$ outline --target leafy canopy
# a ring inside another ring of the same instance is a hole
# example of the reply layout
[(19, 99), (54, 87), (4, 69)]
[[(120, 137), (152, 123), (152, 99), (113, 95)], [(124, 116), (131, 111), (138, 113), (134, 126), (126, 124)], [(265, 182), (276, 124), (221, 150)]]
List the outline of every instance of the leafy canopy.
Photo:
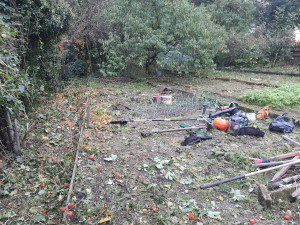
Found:
[(225, 27), (227, 31), (234, 31), (239, 33), (242, 32), (248, 32), (251, 27), (254, 23), (254, 19), (255, 11), (256, 10), (255, 5), (253, 1), (243, 0), (220, 0), (213, 3), (207, 6), (211, 14), (213, 19), (216, 23)]
[(214, 67), (213, 59), (218, 52), (222, 50), (225, 44), (225, 30), (212, 22), (209, 15), (203, 7), (196, 7), (187, 0), (149, 0), (145, 1), (137, 0), (115, 0), (110, 2), (104, 13), (107, 24), (110, 30), (110, 34), (108, 40), (102, 40), (106, 61), (103, 65), (101, 72), (105, 75), (115, 75), (117, 72), (125, 69), (127, 65), (132, 64), (143, 66), (148, 70), (150, 65), (156, 62), (162, 67), (179, 72), (187, 72), (192, 68), (197, 70), (210, 69)]

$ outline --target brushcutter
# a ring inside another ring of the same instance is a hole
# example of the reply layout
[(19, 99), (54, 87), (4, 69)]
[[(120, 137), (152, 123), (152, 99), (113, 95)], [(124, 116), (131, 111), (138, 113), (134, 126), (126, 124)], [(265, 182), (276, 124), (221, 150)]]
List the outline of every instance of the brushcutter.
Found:
[(142, 132), (141, 135), (143, 137), (147, 137), (154, 133), (160, 133), (171, 132), (182, 131), (193, 130), (197, 130), (202, 128), (206, 128), (206, 126), (197, 126), (193, 127), (189, 126), (187, 127), (174, 129), (160, 130), (154, 130), (150, 132)]
[[(229, 107), (222, 105), (219, 106), (219, 110), (222, 110), (210, 115), (209, 116), (209, 117), (213, 124), (214, 128), (221, 130), (226, 132), (231, 131), (235, 133), (239, 130), (241, 126), (245, 126), (248, 125), (249, 121), (247, 117), (242, 113), (244, 112), (239, 111), (237, 103), (232, 102)], [(226, 118), (216, 117), (221, 114), (225, 114)]]
[(133, 120), (128, 120), (122, 119), (118, 121), (112, 121), (109, 123), (114, 124), (118, 124), (122, 125), (126, 124), (130, 122), (155, 122), (172, 121), (199, 121), (204, 120), (200, 117), (196, 117), (198, 118), (193, 118), (177, 119), (149, 119)]
[(109, 123), (113, 124), (117, 124), (124, 125), (128, 123), (129, 122), (154, 122), (173, 121), (206, 121), (207, 123), (211, 123), (213, 118), (214, 118), (220, 115), (228, 113), (231, 113), (239, 107), (235, 106), (234, 107), (226, 109), (226, 110), (219, 111), (209, 115), (208, 117), (203, 116), (203, 115), (196, 118), (192, 118), (174, 119), (150, 119), (132, 120), (128, 120), (122, 119), (118, 121), (112, 121)]

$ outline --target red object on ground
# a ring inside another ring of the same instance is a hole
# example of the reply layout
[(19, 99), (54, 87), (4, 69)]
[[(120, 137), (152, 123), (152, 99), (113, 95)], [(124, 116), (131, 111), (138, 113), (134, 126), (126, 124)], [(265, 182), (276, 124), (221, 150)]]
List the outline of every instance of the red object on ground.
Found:
[(286, 214), (284, 215), (284, 219), (289, 220), (291, 219), (290, 215)]
[(255, 220), (251, 218), (249, 220), (250, 224), (255, 224)]
[(193, 213), (189, 213), (189, 220), (193, 220), (195, 218), (195, 214)]
[(158, 103), (162, 101), (162, 97), (160, 96), (153, 96), (153, 101), (154, 103)]

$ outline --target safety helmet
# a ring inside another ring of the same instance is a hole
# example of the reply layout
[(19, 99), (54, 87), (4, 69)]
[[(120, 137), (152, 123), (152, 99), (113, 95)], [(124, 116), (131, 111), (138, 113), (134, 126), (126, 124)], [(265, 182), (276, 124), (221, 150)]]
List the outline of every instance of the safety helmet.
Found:
[(230, 127), (230, 123), (229, 120), (221, 118), (222, 117), (218, 117), (214, 119), (213, 122), (213, 126), (218, 129), (226, 132), (227, 131), (228, 131)]

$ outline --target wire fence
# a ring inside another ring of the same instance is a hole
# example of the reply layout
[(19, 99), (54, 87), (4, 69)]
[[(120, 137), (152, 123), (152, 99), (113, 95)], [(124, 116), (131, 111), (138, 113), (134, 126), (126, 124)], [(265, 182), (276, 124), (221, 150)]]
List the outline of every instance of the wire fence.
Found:
[(167, 104), (163, 102), (156, 103), (152, 102), (149, 104), (143, 105), (139, 105), (135, 107), (134, 112), (135, 115), (140, 118), (149, 118), (150, 116), (153, 118), (163, 118), (180, 117), (188, 115), (192, 115), (196, 114), (200, 115), (202, 112), (202, 108), (203, 104), (206, 104), (208, 108), (217, 108), (219, 105), (219, 100), (214, 98), (211, 92), (203, 91), (199, 94), (193, 94), (189, 95), (176, 93), (172, 94), (173, 98), (171, 104)]

